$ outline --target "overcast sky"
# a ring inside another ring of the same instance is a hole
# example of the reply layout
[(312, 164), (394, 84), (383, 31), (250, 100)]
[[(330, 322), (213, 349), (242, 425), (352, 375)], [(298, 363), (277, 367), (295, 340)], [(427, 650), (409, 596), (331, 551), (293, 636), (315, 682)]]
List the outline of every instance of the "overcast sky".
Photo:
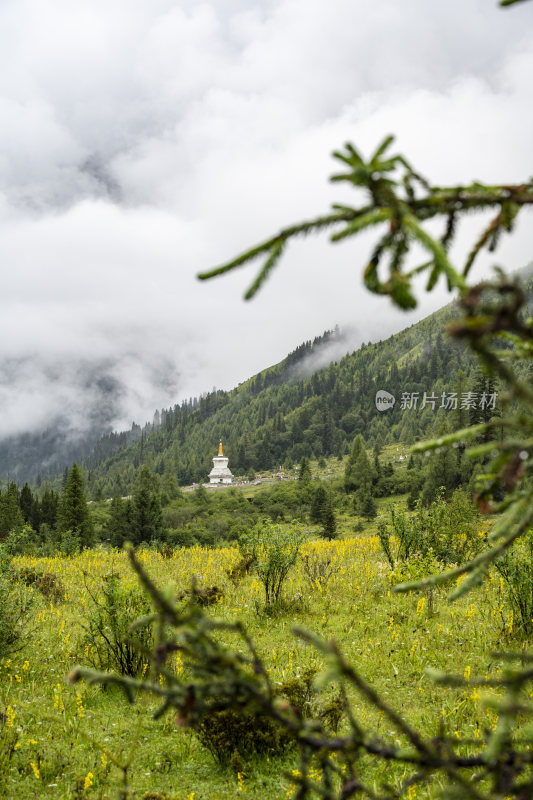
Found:
[[(300, 343), (337, 324), (350, 327), (353, 344), (382, 337), (414, 321), (361, 288), (361, 273), (371, 245), (369, 238), (333, 246), (320, 237), (294, 243), (262, 293), (250, 304), (241, 299), (257, 265), (205, 284), (195, 280), (197, 272), (225, 261), (283, 225), (325, 211), (332, 201), (350, 199), (345, 190), (326, 181), (336, 167), (329, 154), (350, 139), (367, 155), (388, 132), (397, 134), (396, 147), (435, 183), (523, 180), (533, 174), (533, 2), (502, 11), (493, 0), (210, 0), (0, 0), (0, 256), (3, 270), (0, 297), (0, 436), (43, 427), (60, 412), (66, 412), (74, 429), (100, 413), (117, 428), (150, 419), (154, 410), (215, 387), (228, 389), (277, 360)], [(491, 260), (515, 270), (533, 259), (526, 216), (515, 234)], [(446, 301), (444, 290), (422, 303), (418, 317)], [(476, 229), (466, 228), (454, 253), (460, 259)]]

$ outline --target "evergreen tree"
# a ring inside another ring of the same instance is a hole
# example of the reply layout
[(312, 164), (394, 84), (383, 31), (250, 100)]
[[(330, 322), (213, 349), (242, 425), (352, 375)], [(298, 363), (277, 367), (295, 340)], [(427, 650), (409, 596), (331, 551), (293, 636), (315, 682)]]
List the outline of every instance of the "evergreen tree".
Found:
[(325, 510), (328, 502), (328, 493), (325, 487), (320, 484), (314, 492), (311, 505), (310, 514), (311, 521), (317, 524), (323, 523)]
[[(457, 464), (457, 458), (454, 452), (451, 448), (441, 448), (443, 449), (433, 451), (428, 460), (428, 465), (426, 471), (426, 475), (421, 495), (422, 504), (426, 505), (436, 500), (438, 494), (440, 489), (444, 488), (445, 495), (449, 496), (454, 489), (457, 488), (459, 478)], [(445, 420), (438, 428), (437, 435), (441, 435), (449, 432), (449, 426)]]
[(300, 465), (299, 474), (299, 481), (302, 483), (309, 483), (311, 480), (311, 470), (309, 460), (308, 458), (304, 456), (301, 461)]
[(331, 497), (328, 493), (322, 517), (323, 531), (324, 537), (330, 540), (336, 537), (337, 531), (337, 527), (336, 518), (332, 502)]
[(22, 514), (25, 522), (31, 522), (33, 501), (33, 496), (30, 488), (27, 482), (26, 482), (21, 490), (19, 502)]
[(0, 540), (5, 539), (10, 532), (16, 530), (21, 530), (24, 524), (24, 520), (22, 512), (20, 508), (18, 490), (14, 483), (9, 483), (5, 491), (0, 494)]
[(110, 508), (110, 516), (106, 526), (106, 530), (109, 537), (110, 544), (115, 547), (122, 547), (124, 543), (132, 538), (131, 529), (131, 506), (130, 501), (124, 500), (119, 496), (115, 496), (112, 501)]
[(63, 491), (60, 496), (58, 510), (58, 528), (61, 533), (65, 533), (69, 531), (78, 538), (82, 547), (90, 547), (93, 543), (93, 526), (84, 489), (84, 481), (78, 465), (74, 463), (68, 474)]
[(375, 501), (371, 493), (367, 491), (363, 496), (359, 504), (359, 511), (362, 517), (363, 516), (368, 520), (375, 518), (377, 515), (377, 506)]
[(40, 519), (42, 523), (46, 523), (50, 529), (55, 529), (57, 524), (57, 520), (59, 501), (59, 496), (53, 489), (46, 489), (43, 494), (40, 506)]
[(375, 474), (374, 470), (366, 452), (363, 438), (360, 433), (355, 438), (350, 456), (345, 469), (344, 485), (347, 492), (354, 492), (359, 490), (368, 491), (372, 484)]
[(131, 512), (131, 540), (135, 546), (143, 542), (148, 542), (162, 537), (164, 533), (163, 519), (159, 496), (155, 490), (154, 477), (147, 466), (143, 465), (140, 470), (133, 497)]
[(407, 499), (406, 503), (408, 510), (413, 511), (416, 507), (416, 505), (420, 497), (420, 488), (417, 483), (413, 483)]

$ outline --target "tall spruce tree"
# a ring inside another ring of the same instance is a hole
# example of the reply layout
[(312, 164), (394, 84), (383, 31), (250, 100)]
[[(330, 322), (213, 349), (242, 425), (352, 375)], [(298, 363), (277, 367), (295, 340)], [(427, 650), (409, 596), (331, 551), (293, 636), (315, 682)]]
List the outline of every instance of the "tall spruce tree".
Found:
[[(458, 485), (459, 475), (457, 457), (453, 449), (445, 448), (434, 450), (429, 457), (424, 484), (422, 489), (421, 498), (423, 504), (428, 504), (436, 500), (440, 489), (443, 488), (445, 496), (449, 496)], [(441, 436), (450, 432), (449, 424), (444, 420), (439, 426), (437, 430), (437, 435)]]
[(302, 483), (308, 484), (311, 480), (312, 475), (309, 460), (308, 458), (304, 456), (301, 461), (300, 465), (299, 474), (299, 481)]
[(125, 541), (131, 540), (131, 501), (127, 500), (123, 500), (119, 495), (113, 498), (110, 507), (110, 516), (106, 526), (106, 531), (108, 535), (110, 544), (115, 547), (122, 547)]
[(328, 500), (328, 493), (326, 489), (323, 485), (319, 484), (314, 491), (311, 504), (310, 515), (311, 521), (317, 524), (321, 524), (323, 522), (324, 514)]
[(161, 538), (164, 534), (164, 528), (163, 519), (159, 496), (156, 490), (155, 479), (147, 465), (143, 465), (140, 469), (133, 497), (131, 512), (131, 541), (135, 545)]
[(375, 476), (375, 471), (367, 455), (363, 438), (361, 434), (357, 434), (353, 444), (351, 453), (345, 468), (344, 484), (346, 491), (351, 493), (360, 490), (364, 492), (369, 491)]
[(0, 493), (0, 539), (5, 539), (10, 532), (22, 529), (24, 522), (23, 514), (20, 508), (18, 491), (17, 486), (13, 483), (9, 483), (5, 491)]
[(327, 493), (326, 502), (323, 509), (322, 516), (323, 533), (324, 537), (330, 540), (334, 539), (337, 534), (337, 523), (332, 501), (331, 494)]
[(26, 481), (20, 493), (19, 503), (23, 517), (25, 522), (29, 522), (31, 524), (32, 511), (33, 503), (33, 496), (30, 487)]
[(58, 510), (58, 528), (61, 533), (71, 532), (77, 536), (82, 547), (90, 547), (93, 543), (93, 525), (84, 490), (84, 481), (78, 465), (74, 463), (68, 473), (65, 484), (60, 496)]

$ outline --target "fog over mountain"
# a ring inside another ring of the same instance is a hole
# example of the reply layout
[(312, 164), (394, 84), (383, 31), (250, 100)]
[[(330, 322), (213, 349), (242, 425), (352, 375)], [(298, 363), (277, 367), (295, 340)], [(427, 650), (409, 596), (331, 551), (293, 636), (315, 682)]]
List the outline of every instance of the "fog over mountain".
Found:
[[(389, 131), (397, 134), (396, 147), (436, 184), (470, 180), (519, 181), (532, 174), (533, 3), (502, 11), (493, 0), (450, 0), (446, 3), (340, 0), (222, 0), (204, 2), (160, 0), (82, 0), (74, 5), (43, 0), (4, 0), (0, 9), (0, 257), (4, 266), (0, 305), (0, 438), (55, 429), (68, 441), (95, 431), (124, 428), (151, 418), (154, 410), (216, 387), (228, 389), (282, 357), (301, 342), (339, 324), (357, 330), (347, 348), (399, 329), (445, 302), (444, 286), (409, 317), (361, 288), (361, 272), (372, 242), (368, 237), (337, 248), (318, 238), (296, 243), (258, 298), (248, 305), (240, 299), (253, 274), (248, 270), (204, 285), (195, 280), (197, 272), (220, 263), (286, 223), (324, 211), (332, 201), (353, 201), (347, 190), (326, 181), (335, 168), (329, 153), (351, 139), (367, 154)], [(532, 260), (524, 221), (510, 241), (504, 241), (496, 256), (480, 261), (479, 275), (495, 260), (513, 270)], [(459, 237), (453, 256), (461, 258), (481, 222), (471, 221)]]

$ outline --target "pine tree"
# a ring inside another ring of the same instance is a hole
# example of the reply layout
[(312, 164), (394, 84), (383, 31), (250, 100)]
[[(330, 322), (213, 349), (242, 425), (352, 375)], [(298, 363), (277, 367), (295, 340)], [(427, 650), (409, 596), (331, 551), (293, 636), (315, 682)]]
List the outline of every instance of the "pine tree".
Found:
[(65, 533), (69, 531), (78, 538), (82, 547), (90, 547), (93, 543), (93, 526), (84, 490), (84, 481), (78, 465), (74, 463), (68, 474), (64, 488), (60, 496), (58, 511), (58, 528), (60, 532)]
[(42, 523), (46, 523), (51, 529), (55, 529), (57, 524), (57, 520), (59, 501), (59, 495), (51, 489), (46, 489), (43, 494), (40, 506), (40, 518)]
[(30, 487), (26, 481), (21, 491), (20, 496), (19, 503), (23, 517), (25, 522), (31, 522), (32, 509), (33, 503), (33, 496)]
[(327, 491), (323, 485), (319, 485), (314, 492), (311, 505), (310, 515), (311, 521), (317, 524), (323, 523), (325, 510), (328, 502), (328, 495)]
[(110, 516), (106, 528), (109, 538), (110, 544), (115, 547), (122, 547), (125, 542), (131, 539), (131, 506), (130, 501), (124, 500), (119, 496), (115, 496), (112, 501), (110, 508)]
[(159, 496), (155, 490), (155, 480), (149, 468), (145, 464), (140, 470), (133, 498), (131, 512), (131, 540), (135, 546), (143, 542), (149, 542), (162, 537), (164, 533), (163, 519)]
[(350, 456), (345, 469), (344, 485), (347, 492), (354, 492), (360, 490), (366, 491), (370, 489), (375, 476), (375, 472), (367, 455), (362, 435), (358, 434), (355, 438)]
[[(458, 484), (458, 475), (457, 458), (454, 452), (451, 448), (444, 448), (434, 451), (429, 457), (425, 481), (422, 489), (421, 498), (423, 504), (428, 504), (436, 500), (438, 494), (440, 489), (444, 488), (445, 495), (448, 497)], [(449, 426), (445, 420), (439, 427), (437, 431), (437, 435), (441, 435), (449, 432)]]
[(299, 474), (299, 481), (302, 483), (309, 483), (311, 480), (311, 470), (309, 460), (308, 458), (304, 456), (301, 461), (300, 465)]
[(337, 536), (337, 527), (336, 518), (332, 502), (331, 497), (328, 493), (326, 500), (326, 503), (323, 512), (322, 520), (324, 537), (331, 540)]
[(359, 505), (359, 511), (362, 517), (363, 516), (368, 520), (375, 518), (377, 515), (377, 506), (375, 501), (373, 497), (369, 491), (362, 498)]
[(10, 532), (16, 530), (21, 530), (24, 524), (24, 520), (22, 512), (20, 508), (18, 490), (14, 483), (9, 483), (5, 491), (0, 494), (0, 539), (5, 539)]

